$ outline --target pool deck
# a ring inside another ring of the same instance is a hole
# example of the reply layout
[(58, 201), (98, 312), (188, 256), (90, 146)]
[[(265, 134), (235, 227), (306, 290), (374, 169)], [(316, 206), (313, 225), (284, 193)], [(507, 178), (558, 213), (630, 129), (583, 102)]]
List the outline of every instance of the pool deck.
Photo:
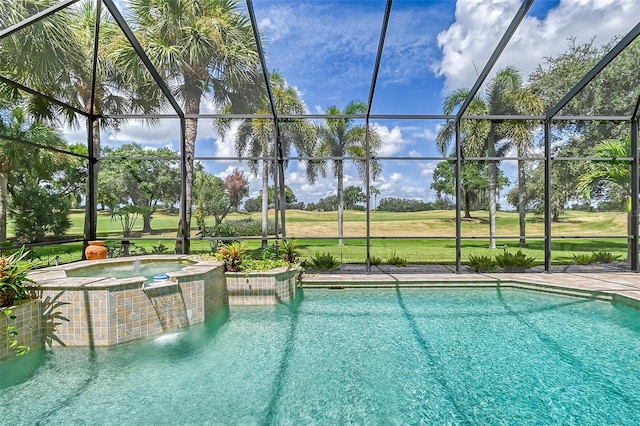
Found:
[(373, 273), (315, 273), (305, 274), (302, 283), (304, 288), (330, 288), (334, 289), (349, 288), (427, 287), (436, 288), (499, 287), (521, 288), (540, 291), (621, 302), (640, 309), (640, 274), (631, 272), (571, 272), (549, 273), (465, 273), (461, 274), (443, 273), (407, 273), (377, 270)]

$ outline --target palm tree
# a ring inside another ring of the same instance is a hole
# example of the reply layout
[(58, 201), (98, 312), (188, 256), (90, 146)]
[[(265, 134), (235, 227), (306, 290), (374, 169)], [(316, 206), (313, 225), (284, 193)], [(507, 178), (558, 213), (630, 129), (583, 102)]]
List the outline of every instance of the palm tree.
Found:
[[(235, 149), (239, 156), (246, 154), (252, 157), (261, 157), (261, 160), (249, 160), (249, 167), (256, 176), (261, 170), (262, 216), (262, 248), (267, 247), (268, 221), (268, 200), (269, 176), (273, 174), (276, 166), (274, 162), (276, 143), (275, 126), (272, 119), (260, 118), (242, 120), (235, 141)], [(284, 155), (288, 156), (293, 147), (300, 153), (307, 153), (316, 139), (313, 126), (302, 120), (289, 120), (280, 122), (280, 143)], [(277, 112), (281, 114), (303, 114), (307, 111), (307, 107), (301, 99), (296, 88), (288, 85), (284, 76), (277, 72), (271, 72), (270, 81)], [(261, 115), (267, 115), (271, 113), (268, 97), (262, 97), (255, 113)]]
[[(65, 89), (73, 85), (74, 76), (72, 70), (79, 68), (82, 56), (80, 47), (76, 40), (72, 24), (74, 15), (68, 8), (50, 17), (32, 24), (2, 39), (2, 49), (0, 49), (0, 75), (21, 83), (43, 93), (67, 101), (64, 97)], [(27, 0), (19, 2), (0, 2), (0, 21), (7, 25), (17, 24), (35, 13), (55, 4), (58, 0)], [(59, 113), (71, 121), (76, 120), (73, 112), (35, 98), (29, 97), (26, 110), (30, 113), (35, 113), (41, 117), (52, 118)], [(13, 87), (2, 85), (1, 97), (15, 105), (18, 101), (23, 100), (23, 94)]]
[[(509, 146), (516, 147), (519, 156), (532, 147), (532, 135), (533, 123), (515, 120), (494, 121), (482, 120), (466, 120), (460, 124), (464, 155), (473, 156), (485, 154), (489, 157), (496, 157), (504, 154)], [(542, 111), (542, 102), (529, 90), (522, 87), (522, 80), (517, 70), (512, 67), (506, 67), (498, 72), (489, 84), (486, 96), (477, 96), (473, 99), (466, 112), (467, 114), (482, 115), (536, 114)], [(490, 248), (496, 248), (496, 229), (498, 174), (496, 160), (488, 160), (489, 217), (490, 227)], [(519, 161), (519, 193), (522, 198), (519, 203), (520, 215), (520, 244), (524, 246), (526, 200), (524, 162)], [(455, 135), (455, 121), (449, 120), (443, 129), (439, 132), (437, 140), (440, 151), (444, 154)], [(445, 114), (452, 114), (456, 108), (462, 104), (470, 91), (466, 89), (459, 89), (445, 99), (444, 110)]]
[(376, 210), (377, 200), (377, 196), (381, 193), (379, 189), (371, 185), (369, 187), (370, 195), (373, 195), (374, 197), (374, 201), (373, 206), (370, 207), (370, 209), (374, 211)]
[[(612, 191), (624, 194), (627, 201), (627, 221), (628, 235), (633, 235), (632, 229), (631, 190), (631, 162), (623, 160), (615, 160), (618, 158), (630, 158), (633, 156), (631, 148), (631, 138), (627, 137), (624, 141), (616, 140), (603, 140), (595, 145), (592, 152), (594, 157), (607, 158), (613, 158), (609, 161), (593, 161), (589, 171), (581, 175), (578, 179), (578, 189), (587, 199), (591, 198), (592, 190), (601, 185), (607, 185)], [(628, 245), (627, 259), (631, 260), (631, 244)], [(635, 240), (632, 244), (639, 244)]]
[[(527, 192), (526, 185), (527, 177), (525, 160), (521, 159), (533, 150), (533, 130), (539, 123), (523, 120), (507, 120), (500, 125), (500, 131), (506, 142), (499, 151), (499, 156), (511, 148), (515, 148), (516, 152), (518, 173), (518, 199), (520, 247), (526, 247), (526, 220)], [(544, 107), (542, 99), (529, 88), (523, 87), (522, 80), (518, 72), (513, 69), (506, 69), (510, 71), (504, 77), (511, 80), (506, 83), (508, 91), (505, 95), (506, 99), (504, 105), (503, 113), (519, 115), (539, 115), (543, 113)]]
[(66, 144), (63, 138), (55, 129), (40, 121), (28, 121), (26, 112), (21, 107), (16, 107), (7, 115), (4, 121), (0, 115), (0, 242), (5, 242), (7, 237), (8, 189), (12, 173), (24, 168), (35, 170), (44, 175), (50, 175), (57, 167), (62, 162), (69, 159), (63, 154), (46, 149), (31, 147), (21, 141), (31, 142), (46, 146), (58, 148), (64, 148)]
[[(97, 13), (94, 1), (84, 1), (79, 8), (67, 8), (44, 20), (26, 27), (3, 41), (3, 47), (0, 51), (0, 73), (80, 109), (89, 114), (120, 114), (138, 111), (149, 112), (159, 107), (161, 91), (149, 89), (142, 79), (134, 80), (130, 74), (124, 74), (114, 62), (114, 53), (126, 41), (111, 18), (104, 12), (100, 18), (100, 42), (95, 80), (92, 74), (94, 34)], [(76, 126), (78, 117), (73, 111), (30, 95), (26, 100), (26, 110), (38, 119), (65, 121), (69, 125)], [(36, 11), (57, 3), (52, 0), (28, 0), (11, 5), (0, 6), (0, 16), (5, 16), (8, 22), (18, 22)], [(86, 134), (92, 134), (94, 156), (99, 157), (101, 148), (100, 128), (117, 129), (118, 123), (112, 120), (86, 120)], [(85, 233), (87, 237), (93, 207), (87, 203), (85, 209)], [(6, 95), (17, 101), (17, 91)]]
[[(351, 156), (365, 185), (369, 184), (366, 180), (366, 162), (364, 158), (368, 156), (374, 156), (378, 151), (382, 143), (379, 135), (375, 129), (355, 124), (352, 118), (326, 118), (324, 126), (321, 127), (320, 132), (322, 142), (319, 148), (320, 152), (333, 158), (332, 163), (334, 174), (337, 181), (339, 245), (344, 245), (344, 228), (343, 224), (344, 214), (344, 159)], [(342, 111), (336, 106), (327, 107), (326, 114), (331, 115), (346, 115), (365, 114), (368, 106), (362, 101), (352, 101)], [(380, 163), (373, 158), (370, 162), (371, 169), (370, 174), (371, 179), (375, 180), (380, 174)], [(369, 153), (366, 149), (366, 135), (369, 131)]]
[[(460, 133), (462, 156), (481, 156), (484, 149), (490, 126), (489, 122), (485, 120), (461, 120)], [(463, 170), (462, 183), (462, 193), (465, 200), (465, 218), (471, 218), (471, 198), (474, 191), (470, 190), (472, 183), (467, 181), (467, 177), (473, 177), (480, 172), (478, 163), (474, 163), (465, 162), (462, 166)], [(445, 125), (439, 132), (436, 139), (438, 149), (443, 156), (446, 156), (450, 148), (451, 142), (455, 140), (455, 120), (448, 120)], [(469, 91), (465, 89), (458, 89), (445, 99), (443, 109), (445, 114), (449, 115), (453, 114), (458, 106), (462, 104), (468, 95)], [(484, 115), (488, 114), (488, 105), (478, 97), (474, 97), (467, 109), (467, 114), (480, 115)], [(451, 155), (455, 155), (455, 148), (454, 146)], [(468, 170), (468, 174), (463, 172)]]
[[(129, 4), (132, 14), (133, 28), (138, 39), (152, 62), (158, 70), (174, 95), (184, 102), (184, 113), (190, 115), (199, 114), (201, 101), (206, 94), (212, 93), (214, 102), (221, 107), (231, 105), (231, 112), (236, 112), (242, 108), (243, 102), (253, 94), (248, 92), (256, 87), (255, 83), (260, 78), (258, 54), (252, 28), (248, 19), (241, 11), (236, 0), (198, 0), (182, 1), (150, 0), (132, 0)], [(191, 222), (194, 158), (198, 119), (190, 117), (185, 119), (185, 171), (186, 191), (184, 195), (186, 210), (184, 214), (187, 223), (182, 223), (182, 206), (177, 236), (182, 236), (182, 231), (190, 229)], [(146, 73), (139, 65), (139, 59), (130, 46), (124, 46), (119, 52), (119, 65), (136, 81), (148, 80)], [(176, 252), (188, 252), (190, 247), (182, 247), (180, 238), (176, 246)]]

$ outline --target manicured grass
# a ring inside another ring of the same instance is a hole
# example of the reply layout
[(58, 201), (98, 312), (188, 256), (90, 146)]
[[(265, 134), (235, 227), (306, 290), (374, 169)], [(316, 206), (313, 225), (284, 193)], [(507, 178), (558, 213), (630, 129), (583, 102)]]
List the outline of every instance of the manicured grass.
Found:
[[(371, 255), (381, 259), (385, 262), (393, 255), (406, 259), (409, 263), (424, 264), (455, 264), (455, 241), (437, 240), (412, 240), (387, 239), (371, 241)], [(577, 240), (566, 240), (562, 243), (552, 244), (552, 264), (573, 264), (573, 255), (601, 250), (608, 251), (624, 260), (626, 253), (626, 244), (624, 240), (612, 239), (581, 239)], [(311, 259), (315, 254), (328, 252), (344, 263), (366, 263), (366, 240), (346, 240), (344, 247), (337, 246), (337, 240), (299, 240), (300, 258), (305, 259)], [(530, 240), (527, 248), (519, 248), (517, 241), (509, 240), (497, 240), (497, 249), (493, 250), (488, 248), (488, 240), (465, 240), (462, 244), (462, 255), (463, 263), (468, 260), (470, 255), (482, 255), (491, 256), (501, 253), (506, 245), (511, 253), (521, 249), (525, 255), (536, 258), (535, 265), (544, 264), (544, 240)]]
[[(406, 259), (410, 263), (455, 264), (455, 211), (429, 211), (408, 213), (370, 212), (371, 227), (370, 236), (381, 238), (371, 240), (371, 254), (385, 261), (393, 255)], [(338, 246), (337, 212), (315, 212), (290, 210), (286, 212), (288, 237), (299, 240), (299, 259), (310, 259), (316, 252), (329, 252), (344, 263), (364, 263), (366, 259), (366, 212), (348, 210), (345, 214), (345, 237), (351, 237), (356, 239), (345, 239), (344, 246)], [(596, 238), (557, 239), (552, 242), (552, 262), (559, 264), (573, 263), (573, 254), (604, 250), (626, 258), (626, 238), (604, 238), (613, 235), (626, 235), (626, 214), (621, 212), (584, 212), (568, 211), (560, 221), (551, 225), (553, 237), (565, 236), (581, 237), (589, 235)], [(517, 249), (518, 239), (505, 239), (519, 234), (517, 212), (499, 212), (497, 220), (497, 250), (488, 249), (488, 212), (481, 211), (472, 213), (473, 218), (462, 220), (462, 236), (475, 238), (462, 240), (462, 257), (464, 262), (472, 255), (494, 255), (506, 245), (514, 253)], [(178, 221), (178, 216), (157, 211), (152, 220), (153, 233), (141, 233), (142, 218), (137, 221), (132, 238), (133, 246), (143, 248), (149, 253), (160, 244), (160, 238), (175, 238)], [(544, 262), (544, 225), (542, 218), (530, 215), (527, 220), (528, 247), (522, 249), (524, 253), (535, 258), (538, 265)], [(59, 255), (61, 261), (80, 260), (81, 244), (66, 244), (61, 246), (37, 247), (35, 253), (50, 260)], [(112, 220), (110, 215), (100, 212), (98, 216), (98, 238), (122, 238), (121, 222)], [(84, 212), (75, 210), (71, 215), (72, 225), (68, 235), (82, 236)], [(205, 253), (211, 251), (208, 241), (192, 241), (192, 253)], [(261, 213), (244, 214), (232, 213), (226, 219), (233, 220), (246, 218), (261, 219)], [(255, 251), (260, 247), (260, 241), (249, 241), (248, 246)], [(174, 241), (161, 241), (171, 252), (174, 248)], [(113, 249), (119, 247), (119, 241), (111, 241), (106, 244)], [(420, 239), (402, 239), (404, 237), (425, 237)], [(215, 222), (210, 218), (207, 223)]]

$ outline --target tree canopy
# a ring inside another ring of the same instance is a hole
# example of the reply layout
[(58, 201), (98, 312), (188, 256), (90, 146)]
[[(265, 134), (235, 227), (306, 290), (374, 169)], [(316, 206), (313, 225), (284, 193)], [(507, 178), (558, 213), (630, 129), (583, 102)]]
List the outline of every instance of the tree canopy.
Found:
[[(98, 183), (98, 202), (111, 211), (125, 205), (131, 205), (137, 207), (143, 218), (143, 232), (152, 232), (151, 221), (153, 213), (161, 206), (168, 207), (174, 205), (180, 198), (180, 167), (177, 159), (178, 153), (168, 148), (149, 150), (136, 143), (129, 143), (116, 148), (105, 147), (103, 151), (104, 156), (112, 159), (101, 161)], [(141, 157), (160, 157), (160, 159), (135, 159)]]

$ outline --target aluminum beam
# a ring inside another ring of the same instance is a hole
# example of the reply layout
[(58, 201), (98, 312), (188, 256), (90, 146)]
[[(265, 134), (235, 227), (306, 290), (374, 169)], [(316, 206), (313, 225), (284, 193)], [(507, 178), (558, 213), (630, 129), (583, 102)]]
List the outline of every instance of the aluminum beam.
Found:
[(61, 10), (81, 0), (66, 0), (51, 6), (27, 18), (22, 21), (0, 31), (0, 40), (4, 38), (9, 36), (25, 27), (35, 23), (54, 14), (60, 10)]
[(546, 120), (544, 124), (544, 144), (545, 154), (544, 169), (545, 175), (544, 184), (544, 226), (545, 232), (544, 255), (544, 266), (545, 272), (551, 272), (551, 225), (552, 213), (550, 200), (551, 200), (551, 183), (552, 176), (551, 163), (552, 159), (551, 152), (551, 126), (550, 121)]
[(639, 218), (639, 169), (640, 162), (638, 148), (638, 119), (636, 118), (631, 124), (631, 151), (633, 156), (633, 160), (631, 170), (631, 194), (630, 231), (630, 237), (627, 243), (631, 244), (630, 257), (631, 269), (636, 272), (640, 271), (638, 259), (638, 252), (640, 239)]
[(37, 91), (21, 84), (15, 81), (2, 76), (0, 76), (0, 81), (6, 84), (28, 93), (32, 95), (40, 97), (52, 103), (75, 112), (88, 118), (89, 114), (82, 110), (50, 96)]
[(371, 270), (370, 255), (371, 255), (370, 248), (370, 182), (370, 168), (371, 164), (370, 145), (370, 130), (369, 130), (371, 111), (383, 52), (392, 4), (392, 0), (387, 0), (378, 46), (370, 88), (367, 105), (367, 109), (365, 123), (366, 128), (365, 137), (365, 150), (366, 154), (365, 163), (365, 179), (366, 185), (365, 189), (366, 205), (366, 273), (369, 274)]
[(505, 32), (479, 76), (474, 84), (467, 97), (459, 109), (456, 118), (460, 119), (474, 98), (503, 51), (529, 10), (532, 5), (534, 0), (525, 0), (520, 7), (509, 26)]
[(104, 4), (127, 39), (134, 49), (146, 68), (169, 102), (180, 118), (184, 119), (184, 113), (173, 95), (155, 67), (150, 60), (131, 29), (128, 25), (116, 6), (113, 0), (102, 0)]
[[(276, 105), (267, 67), (266, 60), (260, 37), (252, 0), (247, 0), (247, 7), (254, 34), (255, 41), (261, 64), (263, 74), (273, 115), (276, 140), (276, 154), (277, 158), (276, 162), (279, 174), (277, 173), (278, 180), (275, 184), (278, 186), (280, 202), (275, 204), (277, 209), (279, 203), (280, 207), (282, 233), (282, 237), (286, 239), (285, 214), (286, 198), (284, 176), (284, 168), (283, 161), (284, 155), (281, 143), (281, 135)], [(276, 221), (276, 240), (278, 235), (278, 227)]]
[(96, 0), (96, 19), (94, 31), (93, 49), (92, 68), (92, 77), (90, 97), (90, 109), (89, 113), (93, 116), (95, 113), (95, 103), (96, 91), (97, 73), (98, 53), (99, 45), (100, 25), (100, 21), (102, 8), (102, 4), (101, 0)]

